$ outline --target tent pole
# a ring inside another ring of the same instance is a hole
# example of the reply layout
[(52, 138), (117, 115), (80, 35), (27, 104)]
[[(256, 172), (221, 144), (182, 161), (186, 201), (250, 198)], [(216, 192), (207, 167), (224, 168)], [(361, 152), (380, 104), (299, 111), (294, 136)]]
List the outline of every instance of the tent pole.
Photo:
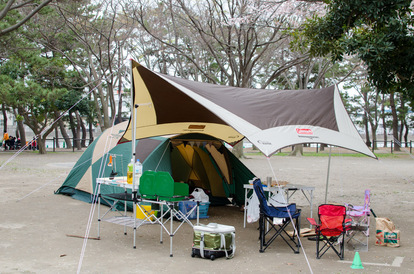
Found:
[(330, 169), (331, 155), (331, 150), (332, 146), (330, 146), (329, 155), (328, 166), (327, 175), (326, 184), (325, 199), (325, 205), (327, 202), (328, 186), (329, 182)]
[[(134, 105), (133, 118), (133, 122), (132, 141), (131, 139), (132, 145), (132, 158), (135, 166), (136, 159), (136, 155), (135, 151), (136, 147), (136, 122), (137, 110), (139, 105), (137, 104)], [(135, 179), (136, 181), (135, 174), (135, 170), (133, 173), (133, 185), (135, 188)]]
[(132, 147), (131, 154), (132, 152), (131, 159), (132, 159), (134, 164), (133, 169), (132, 193), (132, 195), (133, 216), (132, 217), (134, 221), (134, 226), (133, 247), (135, 250), (136, 246), (136, 204), (137, 194), (135, 188), (136, 179), (135, 176), (135, 154), (136, 132), (136, 121), (137, 111), (138, 105), (135, 104), (135, 88), (133, 80), (133, 63), (131, 58), (131, 91), (131, 92), (132, 122), (133, 127), (132, 132), (132, 138), (131, 142)]

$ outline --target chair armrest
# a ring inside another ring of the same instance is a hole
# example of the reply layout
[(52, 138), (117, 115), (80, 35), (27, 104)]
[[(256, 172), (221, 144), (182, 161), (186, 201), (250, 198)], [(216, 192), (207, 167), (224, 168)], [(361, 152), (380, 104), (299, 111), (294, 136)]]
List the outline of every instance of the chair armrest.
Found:
[(353, 220), (351, 219), (345, 219), (343, 226), (343, 228), (346, 232), (347, 231), (351, 229), (351, 227)]
[(310, 223), (311, 225), (315, 226), (319, 226), (316, 222), (314, 218), (307, 218), (307, 219)]

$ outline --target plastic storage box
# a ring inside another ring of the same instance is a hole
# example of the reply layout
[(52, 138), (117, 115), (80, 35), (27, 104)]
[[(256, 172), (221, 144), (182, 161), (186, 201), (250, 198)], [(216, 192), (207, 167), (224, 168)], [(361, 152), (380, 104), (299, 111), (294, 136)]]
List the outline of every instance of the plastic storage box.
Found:
[[(188, 214), (187, 213), (198, 204), (197, 203), (196, 201), (181, 201), (178, 203), (179, 211), (180, 211), (184, 214)], [(208, 218), (208, 211), (210, 202), (200, 202), (199, 205), (199, 218)], [(189, 215), (188, 219), (196, 219), (197, 217), (197, 210), (195, 210)]]

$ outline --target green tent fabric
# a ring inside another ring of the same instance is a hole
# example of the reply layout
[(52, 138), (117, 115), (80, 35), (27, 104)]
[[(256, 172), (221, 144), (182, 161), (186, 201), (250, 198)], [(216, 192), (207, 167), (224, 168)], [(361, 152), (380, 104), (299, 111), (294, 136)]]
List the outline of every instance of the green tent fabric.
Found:
[[(108, 129), (92, 143), (88, 147), (79, 159), (61, 186), (55, 193), (69, 195), (76, 199), (84, 201), (91, 202), (93, 198), (92, 194), (96, 192), (96, 178), (103, 177), (109, 177), (112, 172), (116, 172), (118, 176), (126, 176), (127, 166), (131, 158), (131, 143), (117, 144), (120, 136), (119, 133), (124, 131), (127, 123), (125, 122)], [(147, 169), (157, 169), (159, 171), (166, 171), (171, 173), (169, 150), (166, 149), (168, 145), (167, 138), (159, 137), (154, 137), (136, 141), (136, 149), (139, 150), (138, 157), (143, 163), (143, 167)], [(101, 194), (105, 194), (124, 191), (119, 187), (103, 185), (101, 188)], [(112, 166), (108, 165), (110, 161), (110, 157), (112, 157)], [(164, 158), (160, 157), (165, 150)]]
[[(229, 201), (228, 198), (232, 198), (233, 202), (239, 205), (244, 204), (244, 196), (243, 185), (256, 176), (228, 150), (221, 142), (209, 136), (200, 134), (194, 135), (188, 134), (169, 137), (154, 137), (136, 140), (136, 158), (140, 160), (143, 165), (143, 170), (165, 171), (171, 174), (174, 180), (178, 182), (182, 181), (191, 184), (193, 176), (197, 176), (199, 184), (192, 187), (203, 187), (211, 196), (212, 205), (217, 204), (223, 204)], [(109, 177), (112, 172), (116, 172), (118, 176), (126, 176), (127, 166), (131, 158), (131, 142), (117, 144), (119, 139), (128, 124), (124, 122), (104, 131), (85, 151), (79, 159), (61, 186), (55, 193), (69, 195), (76, 199), (92, 203), (94, 193), (96, 193), (96, 178), (103, 177)], [(124, 192), (123, 188), (113, 186), (101, 185), (101, 195), (117, 192)], [(184, 156), (176, 146), (186, 147), (192, 157), (192, 162), (188, 163)], [(221, 160), (216, 162), (213, 156), (208, 149), (214, 142), (215, 152), (221, 155)], [(231, 180), (226, 179), (220, 169), (226, 168), (230, 173)]]

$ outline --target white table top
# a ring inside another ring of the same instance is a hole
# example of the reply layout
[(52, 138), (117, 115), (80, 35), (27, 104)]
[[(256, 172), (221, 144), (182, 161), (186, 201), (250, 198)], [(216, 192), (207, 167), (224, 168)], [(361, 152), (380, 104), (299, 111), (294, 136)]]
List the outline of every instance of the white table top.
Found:
[[(289, 184), (285, 185), (275, 186), (268, 187), (267, 185), (263, 185), (263, 189), (266, 191), (270, 191), (280, 189), (278, 188), (285, 190), (313, 190), (316, 188), (313, 186), (308, 186), (296, 184)], [(246, 189), (253, 189), (253, 185), (251, 184), (245, 184), (242, 186)]]
[[(110, 177), (97, 178), (96, 180), (98, 184), (103, 184), (107, 185), (116, 186), (122, 187), (128, 189), (133, 189), (133, 185), (127, 183), (127, 177), (125, 176), (117, 176), (119, 177), (115, 177), (112, 179), (108, 178)], [(138, 189), (140, 185), (136, 184), (134, 189)]]

